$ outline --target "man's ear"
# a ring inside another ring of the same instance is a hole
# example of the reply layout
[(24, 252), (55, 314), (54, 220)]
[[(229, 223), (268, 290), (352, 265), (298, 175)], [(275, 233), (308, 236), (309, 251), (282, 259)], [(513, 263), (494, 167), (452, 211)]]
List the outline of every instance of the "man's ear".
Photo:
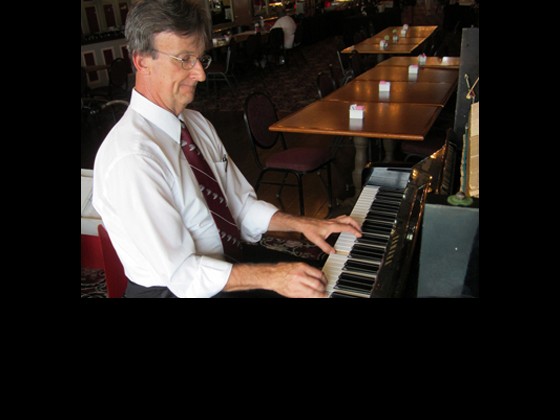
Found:
[(133, 56), (133, 63), (137, 71), (137, 72), (144, 73), (148, 73), (149, 75), (150, 66), (152, 59), (150, 55), (148, 54), (144, 54), (134, 53)]

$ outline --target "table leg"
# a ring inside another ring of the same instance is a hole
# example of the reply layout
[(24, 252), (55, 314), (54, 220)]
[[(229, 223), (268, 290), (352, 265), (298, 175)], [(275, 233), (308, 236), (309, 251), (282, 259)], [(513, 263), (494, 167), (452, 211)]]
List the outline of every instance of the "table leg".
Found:
[(352, 173), (355, 190), (354, 198), (357, 198), (361, 192), (362, 186), (362, 172), (365, 166), (366, 162), (366, 158), (368, 143), (368, 139), (363, 137), (355, 136), (353, 138), (355, 149), (355, 164), (353, 173)]
[(394, 153), (396, 146), (396, 142), (393, 140), (387, 139), (383, 139), (383, 141), (384, 157), (383, 162), (390, 162), (394, 160)]

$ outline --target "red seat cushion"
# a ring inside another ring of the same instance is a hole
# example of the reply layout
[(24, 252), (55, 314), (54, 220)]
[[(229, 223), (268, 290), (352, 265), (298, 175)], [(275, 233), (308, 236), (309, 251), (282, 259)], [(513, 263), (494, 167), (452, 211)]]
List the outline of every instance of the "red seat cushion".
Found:
[(330, 150), (328, 149), (305, 147), (297, 147), (276, 153), (267, 158), (265, 163), (266, 167), (270, 168), (287, 169), (305, 172), (316, 170), (330, 160), (331, 156)]
[(121, 298), (124, 296), (127, 286), (128, 280), (125, 274), (124, 269), (108, 235), (107, 231), (101, 223), (98, 227), (98, 233), (100, 238), (104, 262), (104, 266), (108, 298)]

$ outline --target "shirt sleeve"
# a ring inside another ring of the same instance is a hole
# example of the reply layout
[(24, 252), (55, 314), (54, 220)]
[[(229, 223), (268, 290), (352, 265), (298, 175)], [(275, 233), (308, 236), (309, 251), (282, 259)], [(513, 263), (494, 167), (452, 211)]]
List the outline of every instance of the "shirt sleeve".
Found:
[(267, 231), (272, 217), (279, 209), (275, 206), (262, 200), (258, 200), (253, 187), (245, 178), (233, 161), (228, 165), (227, 184), (227, 189), (235, 194), (228, 194), (229, 206), (240, 229), (243, 240), (249, 242), (258, 242)]
[(274, 205), (258, 199), (254, 189), (232, 159), (228, 156), (227, 151), (210, 121), (198, 114), (194, 117), (191, 112), (192, 126), (197, 136), (207, 137), (198, 143), (201, 147), (205, 147), (205, 155), (212, 156), (210, 164), (214, 171), (228, 201), (228, 206), (241, 232), (242, 240), (249, 242), (258, 242), (267, 230), (272, 217), (279, 209)]
[(114, 214), (122, 215), (114, 225), (112, 231), (116, 233), (115, 249), (128, 264), (141, 269), (138, 274), (141, 278), (148, 279), (158, 285), (166, 285), (177, 297), (211, 297), (223, 289), (231, 271), (231, 263), (207, 256), (196, 255), (195, 243), (191, 234), (185, 226), (181, 214), (175, 205), (172, 192), (174, 179), (159, 162), (148, 155), (137, 153), (123, 158), (114, 163), (106, 176), (111, 180), (105, 183), (105, 201)]

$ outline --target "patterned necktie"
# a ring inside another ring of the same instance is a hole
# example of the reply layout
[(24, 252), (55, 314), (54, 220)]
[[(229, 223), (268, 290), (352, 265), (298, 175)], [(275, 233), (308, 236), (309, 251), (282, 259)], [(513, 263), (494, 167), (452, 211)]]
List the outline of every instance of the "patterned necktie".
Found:
[(241, 249), (240, 232), (232, 216), (220, 187), (216, 180), (212, 171), (204, 157), (195, 144), (183, 121), (181, 121), (181, 138), (183, 151), (195, 175), (200, 187), (201, 192), (204, 197), (218, 229), (223, 246), (225, 255), (230, 262), (240, 262), (242, 253)]

